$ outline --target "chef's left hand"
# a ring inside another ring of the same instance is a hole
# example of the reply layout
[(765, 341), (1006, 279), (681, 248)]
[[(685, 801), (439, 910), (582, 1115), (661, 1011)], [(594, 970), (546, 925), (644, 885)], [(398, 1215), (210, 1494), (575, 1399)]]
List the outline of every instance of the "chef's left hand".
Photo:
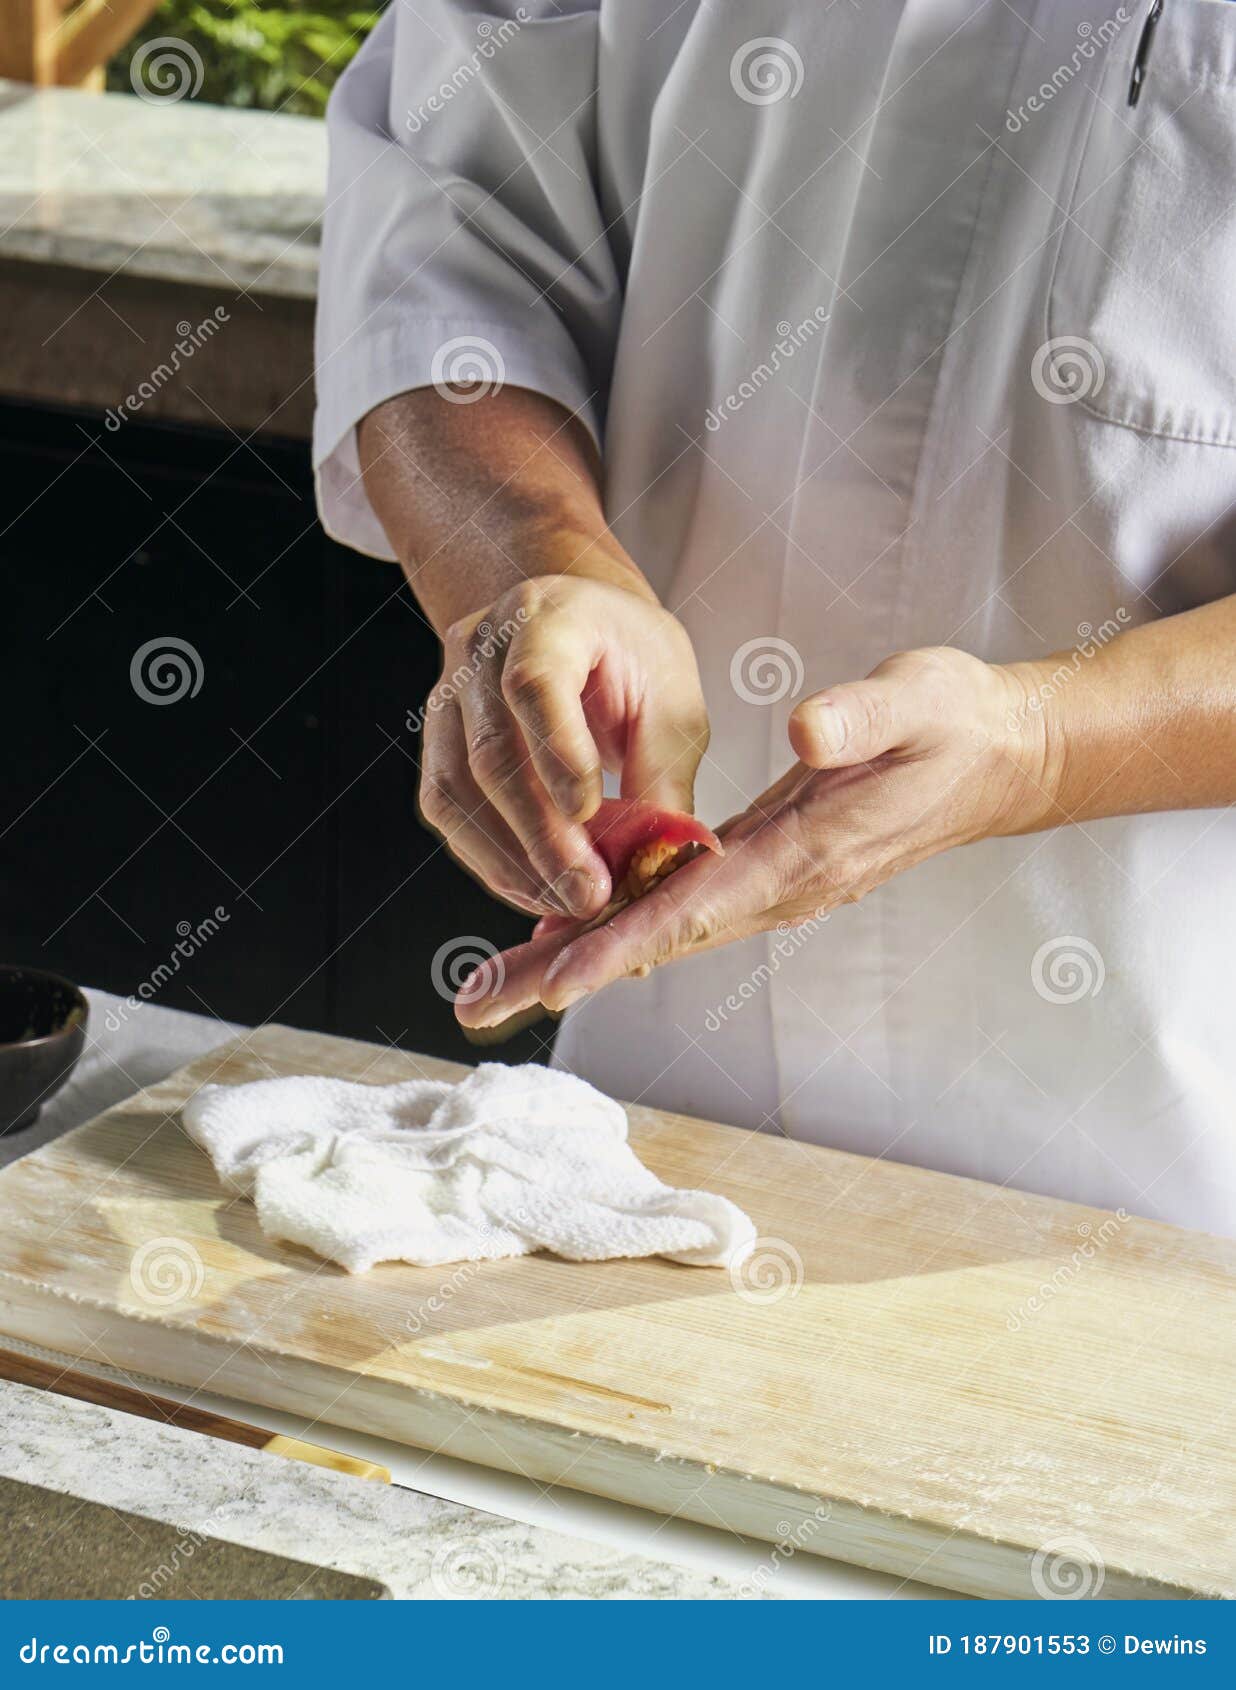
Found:
[(613, 981), (766, 930), (798, 925), (858, 899), (896, 874), (945, 849), (988, 837), (1033, 831), (1057, 820), (1044, 722), (1021, 669), (996, 667), (949, 647), (895, 654), (864, 680), (830, 687), (798, 703), (789, 722), (789, 739), (799, 761), (744, 812), (720, 829), (726, 855), (699, 857), (601, 927), (565, 942), (544, 978), (541, 996), (548, 1009), (559, 1010)]

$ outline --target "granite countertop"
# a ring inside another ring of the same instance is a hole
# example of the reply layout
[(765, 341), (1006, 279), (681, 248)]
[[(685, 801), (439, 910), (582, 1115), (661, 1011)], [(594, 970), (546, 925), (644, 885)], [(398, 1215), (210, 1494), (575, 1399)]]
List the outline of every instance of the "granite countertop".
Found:
[(372, 1600), (391, 1596), (382, 1582), (292, 1559), (171, 1524), (0, 1474), (0, 1589), (6, 1601), (56, 1599), (68, 1592), (83, 1600), (154, 1599), (170, 1586), (170, 1595), (219, 1600), (269, 1599)]
[(0, 257), (55, 263), (109, 274), (120, 273), (301, 298), (314, 297), (326, 166), (326, 126), (316, 119), (221, 107), (190, 98), (159, 100), (58, 88), (36, 89), (0, 79)]
[(193, 1557), (206, 1536), (376, 1580), (398, 1598), (621, 1598), (722, 1599), (760, 1594), (734, 1580), (624, 1552), (372, 1479), (360, 1478), (0, 1380), (0, 1474), (175, 1527), (181, 1544), (170, 1557), (161, 1549), (138, 1579), (132, 1595), (155, 1593), (165, 1600), (193, 1596)]

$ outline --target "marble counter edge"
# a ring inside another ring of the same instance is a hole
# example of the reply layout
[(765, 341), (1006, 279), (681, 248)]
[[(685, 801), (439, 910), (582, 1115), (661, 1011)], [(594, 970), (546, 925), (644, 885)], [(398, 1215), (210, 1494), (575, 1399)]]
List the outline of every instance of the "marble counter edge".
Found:
[[(124, 275), (312, 301), (316, 297), (318, 226), (325, 199), (325, 129), (319, 119), (183, 100), (153, 103), (122, 92), (97, 93), (65, 88), (32, 88), (0, 78), (0, 198), (5, 202), (0, 259), (49, 264), (106, 275)], [(129, 235), (98, 224), (97, 200), (111, 195), (133, 203), (136, 221)], [(183, 229), (176, 216), (189, 206), (194, 230)], [(231, 194), (241, 209), (230, 216), (226, 201)], [(153, 234), (140, 226), (157, 218)], [(134, 173), (145, 158), (145, 175)]]
[[(745, 1599), (764, 1594), (730, 1579), (628, 1553), (399, 1487), (347, 1475), (0, 1380), (0, 1473), (173, 1525), (185, 1535), (185, 1565), (190, 1565), (195, 1533), (378, 1579), (402, 1599)], [(158, 1595), (175, 1598), (174, 1574), (158, 1580)]]

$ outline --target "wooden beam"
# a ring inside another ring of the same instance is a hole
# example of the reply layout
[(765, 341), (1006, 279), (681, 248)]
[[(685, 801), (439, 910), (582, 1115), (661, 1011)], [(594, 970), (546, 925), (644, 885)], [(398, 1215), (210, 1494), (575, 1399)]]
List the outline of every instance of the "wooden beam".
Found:
[(129, 41), (145, 21), (158, 7), (160, 0), (84, 0), (81, 4), (65, 16), (54, 33), (52, 45), (52, 80), (61, 85), (81, 85)]
[(60, 0), (0, 0), (0, 76), (37, 85), (46, 85), (53, 81), (54, 52), (52, 44), (53, 34), (60, 20)]

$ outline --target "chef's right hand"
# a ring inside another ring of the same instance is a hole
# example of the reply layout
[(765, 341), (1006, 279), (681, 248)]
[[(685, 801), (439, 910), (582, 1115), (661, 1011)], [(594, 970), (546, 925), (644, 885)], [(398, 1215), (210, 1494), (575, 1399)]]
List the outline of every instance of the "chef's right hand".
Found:
[(584, 826), (602, 800), (602, 770), (621, 772), (621, 794), (684, 810), (692, 809), (694, 776), (708, 742), (707, 717), (693, 650), (682, 624), (645, 592), (582, 576), (550, 575), (523, 579), (483, 611), (451, 624), (445, 635), (443, 671), (426, 704), (420, 797), (421, 813), (463, 865), (498, 896), (533, 914), (553, 913), (585, 918), (598, 914), (610, 898), (610, 877)]

